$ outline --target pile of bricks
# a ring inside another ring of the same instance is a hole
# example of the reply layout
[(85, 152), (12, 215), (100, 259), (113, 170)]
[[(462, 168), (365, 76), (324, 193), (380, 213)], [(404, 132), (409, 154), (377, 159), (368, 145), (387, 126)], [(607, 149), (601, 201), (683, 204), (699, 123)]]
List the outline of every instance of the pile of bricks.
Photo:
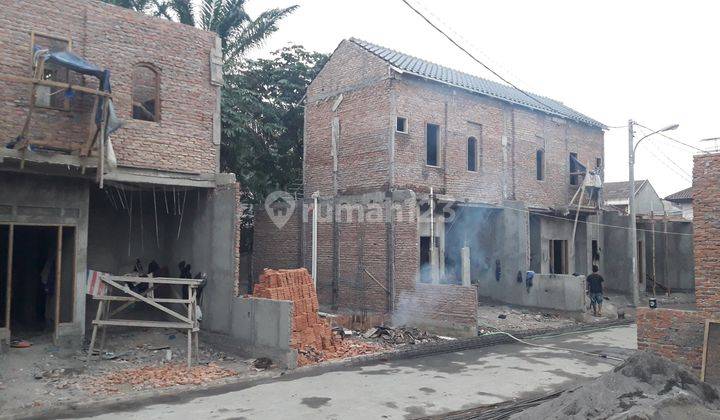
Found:
[(291, 347), (300, 350), (305, 350), (310, 347), (317, 351), (336, 351), (333, 341), (332, 330), (326, 321), (318, 316), (318, 300), (311, 276), (305, 268), (288, 270), (279, 270), (265, 269), (259, 277), (259, 282), (254, 286), (253, 297), (281, 300), (288, 300), (293, 302), (293, 311)]

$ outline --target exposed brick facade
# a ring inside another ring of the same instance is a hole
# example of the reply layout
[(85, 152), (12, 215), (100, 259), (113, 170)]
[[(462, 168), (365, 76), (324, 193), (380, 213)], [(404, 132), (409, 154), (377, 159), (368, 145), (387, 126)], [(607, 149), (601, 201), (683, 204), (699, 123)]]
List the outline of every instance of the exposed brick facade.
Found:
[(471, 337), (477, 335), (477, 290), (476, 286), (443, 285), (416, 283), (414, 288), (400, 292), (396, 309), (393, 315), (394, 321), (403, 324), (417, 325), (436, 330), (439, 334), (462, 335)]
[[(216, 173), (219, 145), (213, 142), (213, 123), (217, 109), (219, 88), (211, 84), (210, 69), (211, 50), (215, 47), (215, 34), (93, 0), (69, 0), (60, 2), (48, 0), (0, 0), (0, 74), (31, 77), (31, 32), (38, 32), (71, 40), (71, 50), (95, 65), (110, 70), (114, 102), (118, 117), (124, 120), (124, 127), (112, 135), (111, 139), (120, 166), (198, 173)], [(33, 116), (30, 133), (32, 139), (46, 141), (53, 145), (67, 147), (82, 143), (87, 139), (92, 98), (79, 92), (68, 111), (38, 109)], [(132, 78), (134, 66), (143, 62), (158, 70), (160, 95), (160, 122), (132, 120)], [(30, 85), (0, 81), (0, 131), (7, 141), (21, 133), (30, 100)], [(94, 78), (86, 77), (84, 83), (91, 87), (97, 86)]]
[[(333, 194), (332, 119), (338, 117), (340, 129), (336, 144), (338, 157), (337, 170), (337, 193), (356, 193), (389, 188), (406, 188), (425, 193), (432, 187), (439, 193), (476, 202), (499, 203), (504, 199), (523, 201), (531, 207), (555, 207), (568, 204), (577, 187), (570, 187), (569, 153), (577, 153), (578, 159), (592, 168), (604, 152), (603, 131), (599, 128), (556, 117), (442, 84), (395, 72), (382, 60), (349, 41), (343, 41), (308, 90), (306, 113), (305, 160), (305, 191), (320, 191), (321, 195)], [(427, 122), (440, 126), (440, 149), (438, 167), (426, 165), (425, 135)], [(471, 136), (478, 139), (478, 171), (467, 171), (467, 139)], [(545, 149), (545, 180), (537, 181), (535, 159), (537, 149)], [(394, 132), (396, 116), (408, 118), (408, 134)]]
[(637, 319), (638, 350), (649, 350), (699, 371), (702, 365), (702, 350), (704, 330), (704, 322), (705, 316), (702, 312), (670, 309), (660, 309), (638, 308)]
[(693, 178), (693, 217), (695, 272), (695, 290), (697, 311), (689, 311), (666, 309), (651, 310), (647, 309), (638, 309), (638, 348), (648, 349), (669, 358), (680, 361), (698, 371), (701, 367), (702, 349), (705, 319), (720, 319), (720, 251), (720, 153), (696, 155), (694, 159)]
[(256, 210), (254, 218), (252, 266), (251, 277), (255, 283), (265, 268), (280, 269), (294, 269), (302, 266), (300, 246), (302, 223), (301, 205), (295, 208), (292, 215), (285, 224), (279, 227), (273, 223), (264, 208)]

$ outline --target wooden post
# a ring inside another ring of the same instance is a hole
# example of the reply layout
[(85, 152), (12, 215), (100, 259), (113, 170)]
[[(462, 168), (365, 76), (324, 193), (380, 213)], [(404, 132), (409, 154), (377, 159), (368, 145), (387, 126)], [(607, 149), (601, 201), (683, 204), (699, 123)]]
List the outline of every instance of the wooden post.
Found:
[(191, 362), (192, 342), (192, 327), (188, 329), (187, 334), (187, 366), (189, 370), (191, 367)]
[(6, 277), (7, 281), (6, 286), (6, 302), (5, 325), (8, 330), (7, 344), (10, 344), (11, 331), (10, 330), (12, 283), (12, 271), (14, 240), (14, 225), (10, 224), (8, 234), (8, 242), (7, 267), (7, 273)]
[[(98, 325), (97, 323), (94, 323), (92, 332), (91, 339), (88, 351), (88, 355), (86, 361), (90, 361), (93, 351), (97, 335)], [(104, 301), (100, 300), (98, 304), (95, 320), (97, 321), (101, 320), (102, 312), (103, 314), (103, 309)]]
[(59, 324), (61, 293), (61, 277), (62, 273), (61, 269), (62, 255), (62, 245), (63, 227), (58, 225), (57, 234), (55, 276), (55, 301), (54, 332), (54, 344), (58, 346), (59, 336), (58, 326)]

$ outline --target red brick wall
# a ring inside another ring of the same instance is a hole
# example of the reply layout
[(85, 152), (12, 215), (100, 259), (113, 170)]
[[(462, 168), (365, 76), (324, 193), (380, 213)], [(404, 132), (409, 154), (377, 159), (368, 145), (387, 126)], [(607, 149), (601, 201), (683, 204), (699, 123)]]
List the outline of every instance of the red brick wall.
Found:
[[(580, 160), (594, 168), (596, 158), (603, 158), (604, 137), (601, 129), (554, 117), (483, 96), (411, 76), (392, 74), (387, 64), (353, 43), (343, 42), (308, 91), (308, 105), (306, 109), (306, 148), (305, 173), (306, 191), (319, 190), (323, 196), (332, 193), (331, 123), (333, 116), (340, 118), (340, 131), (338, 176), (340, 192), (366, 191), (384, 187), (392, 177), (394, 186), (427, 192), (433, 186), (437, 192), (481, 202), (499, 203), (505, 198), (514, 198), (535, 206), (550, 206), (567, 204), (575, 191), (569, 184), (569, 152), (576, 152)], [(427, 122), (440, 125), (440, 155), (438, 167), (426, 166), (425, 134)], [(478, 172), (467, 171), (467, 139), (470, 135), (476, 137), (479, 143)], [(545, 147), (546, 176), (543, 181), (536, 180), (535, 155), (537, 149)], [(395, 116), (407, 117), (408, 134), (394, 133)], [(343, 101), (336, 112), (332, 112), (333, 100), (343, 91)], [(392, 150), (388, 144), (394, 136), (394, 175), (390, 169)], [(329, 91), (337, 95), (323, 100)]]
[[(72, 51), (99, 66), (110, 70), (115, 105), (118, 116), (126, 125), (111, 137), (119, 165), (124, 166), (186, 172), (209, 173), (218, 171), (216, 161), (219, 147), (212, 142), (213, 115), (215, 111), (218, 89), (210, 84), (210, 55), (215, 39), (214, 34), (158, 18), (148, 17), (129, 10), (93, 0), (0, 0), (0, 73), (28, 77), (31, 71), (30, 30), (72, 39)], [(49, 141), (60, 146), (81, 143), (87, 138), (88, 111), (93, 99), (78, 93), (77, 106), (73, 106), (70, 112), (41, 109), (34, 115), (31, 127), (32, 138)], [(160, 71), (160, 123), (133, 120), (131, 103), (133, 66), (139, 63), (150, 63)], [(25, 119), (30, 93), (30, 85), (0, 81), (0, 133), (6, 141), (20, 134)], [(88, 86), (97, 86), (92, 78), (85, 78)]]
[(413, 289), (399, 291), (397, 308), (393, 316), (393, 323), (397, 325), (409, 324), (432, 328), (442, 334), (466, 336), (477, 336), (477, 290), (476, 286), (442, 285), (416, 283)]
[(253, 233), (252, 276), (253, 282), (257, 282), (260, 275), (265, 268), (274, 269), (294, 269), (302, 266), (300, 255), (300, 247), (302, 216), (302, 205), (298, 202), (293, 214), (289, 219), (286, 224), (279, 228), (272, 221), (264, 208), (257, 209), (255, 213)]
[(699, 310), (720, 312), (720, 153), (705, 155), (698, 155), (694, 158), (693, 181), (693, 208), (694, 216), (693, 220), (694, 234), (693, 240), (695, 264), (695, 282), (696, 302)]
[(695, 370), (699, 371), (702, 365), (702, 349), (704, 333), (704, 322), (705, 316), (702, 312), (681, 310), (638, 308), (637, 319), (638, 349), (651, 351), (662, 356), (691, 367)]
[(648, 349), (662, 355), (681, 362), (697, 370), (701, 368), (702, 349), (705, 319), (716, 319), (720, 317), (720, 167), (720, 153), (698, 155), (694, 156), (693, 181), (693, 240), (695, 263), (695, 290), (697, 311), (685, 311), (664, 309), (653, 310), (638, 308), (638, 348)]
[[(337, 144), (338, 156), (338, 190), (342, 192), (355, 192), (375, 189), (388, 185), (388, 138), (391, 126), (388, 72), (387, 67), (379, 58), (364, 53), (360, 47), (344, 40), (307, 90), (307, 103), (305, 109), (305, 125), (304, 174), (305, 191), (309, 194), (318, 190), (322, 196), (332, 195), (333, 191), (332, 121), (335, 116), (339, 118), (340, 132)], [(336, 110), (332, 109), (341, 93), (343, 97)]]

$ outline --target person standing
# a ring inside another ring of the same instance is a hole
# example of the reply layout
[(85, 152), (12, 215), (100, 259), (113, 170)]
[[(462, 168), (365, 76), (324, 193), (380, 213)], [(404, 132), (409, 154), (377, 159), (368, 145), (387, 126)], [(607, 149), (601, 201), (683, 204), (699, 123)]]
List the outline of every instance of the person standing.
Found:
[(602, 316), (603, 292), (603, 288), (602, 284), (604, 281), (603, 277), (598, 273), (599, 269), (597, 265), (592, 265), (592, 273), (586, 278), (587, 286), (593, 312), (595, 316)]

